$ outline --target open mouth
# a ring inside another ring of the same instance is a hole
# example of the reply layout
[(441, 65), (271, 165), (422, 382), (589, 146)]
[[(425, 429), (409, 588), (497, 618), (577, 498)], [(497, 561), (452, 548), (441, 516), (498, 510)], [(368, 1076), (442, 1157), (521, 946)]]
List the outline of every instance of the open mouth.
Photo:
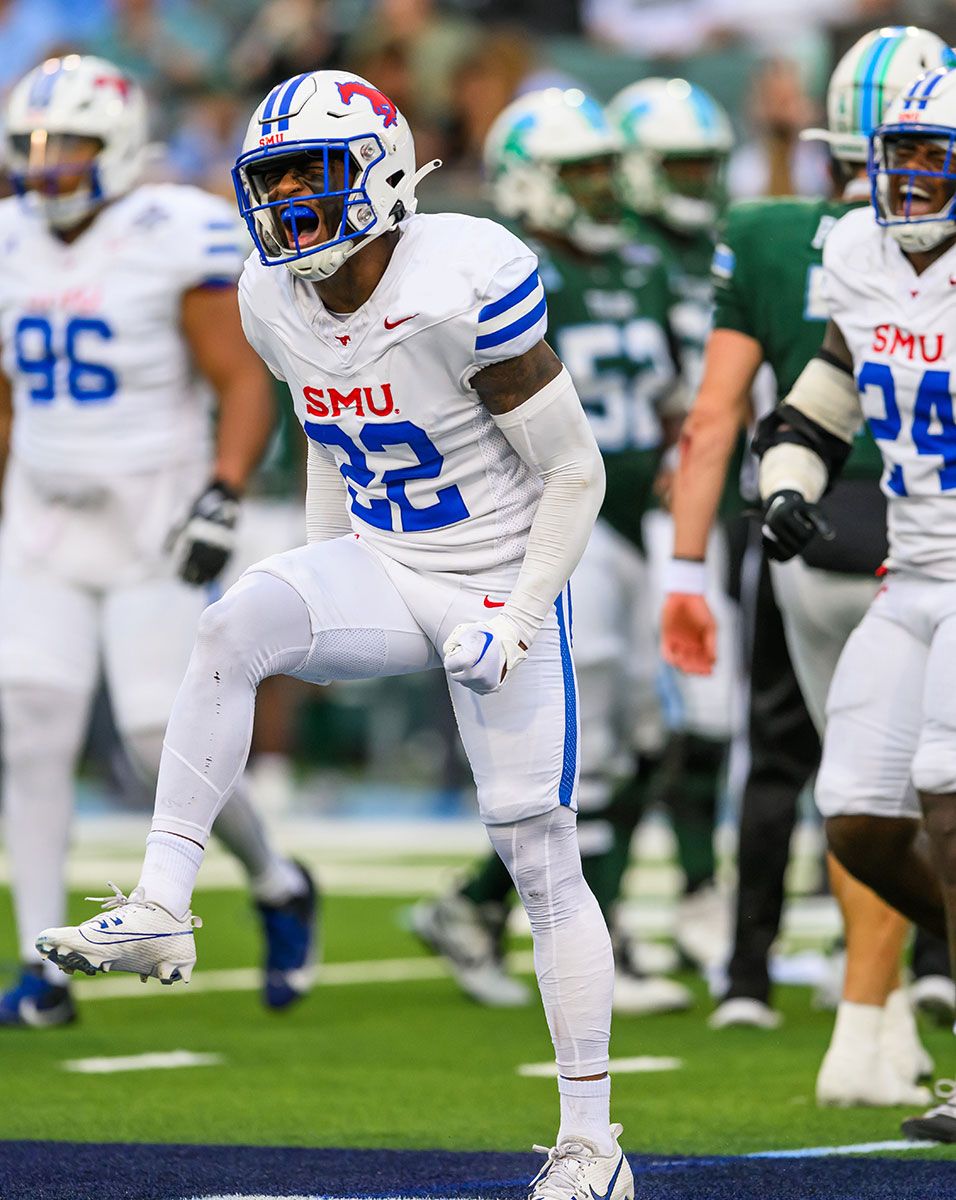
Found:
[(914, 181), (908, 181), (901, 184), (898, 193), (895, 216), (919, 217), (929, 215), (937, 211), (939, 206), (935, 203), (929, 190)]
[(280, 210), (280, 220), (287, 244), (291, 250), (302, 249), (319, 243), (321, 223), (319, 215), (309, 206), (303, 203), (291, 203)]

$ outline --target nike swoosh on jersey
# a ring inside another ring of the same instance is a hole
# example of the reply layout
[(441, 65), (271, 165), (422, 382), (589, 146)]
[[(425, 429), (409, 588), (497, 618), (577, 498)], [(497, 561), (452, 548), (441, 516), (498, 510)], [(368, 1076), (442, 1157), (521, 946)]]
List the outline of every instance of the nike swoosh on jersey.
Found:
[(418, 313), (415, 313), (392, 322), (386, 317), (384, 319), (384, 325), (387, 330), (391, 330), (419, 315)]
[(624, 1162), (624, 1156), (622, 1151), (620, 1159), (608, 1185), (606, 1192), (602, 1196), (594, 1191), (593, 1187), (589, 1188), (590, 1193), (593, 1200), (609, 1200)]
[(506, 602), (498, 602), (492, 601), (487, 594), (484, 598), (483, 603), (486, 608), (504, 607)]

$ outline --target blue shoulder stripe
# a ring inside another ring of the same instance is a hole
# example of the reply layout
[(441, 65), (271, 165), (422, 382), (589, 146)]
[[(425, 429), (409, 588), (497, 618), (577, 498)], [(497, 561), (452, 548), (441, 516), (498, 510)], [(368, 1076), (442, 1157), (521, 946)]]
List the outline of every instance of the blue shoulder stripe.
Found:
[(242, 255), (242, 250), (236, 245), (214, 245), (205, 248), (205, 253), (210, 254), (233, 253), (231, 254)]
[(495, 347), (513, 339), (533, 326), (546, 316), (547, 310), (547, 301), (543, 295), (538, 304), (514, 322), (493, 333), (479, 336), (476, 340), (475, 347), (476, 351)]
[(478, 317), (479, 322), (490, 320), (504, 313), (530, 294), (539, 283), (539, 277), (536, 268), (523, 282), (503, 297), (483, 307), (480, 311)]

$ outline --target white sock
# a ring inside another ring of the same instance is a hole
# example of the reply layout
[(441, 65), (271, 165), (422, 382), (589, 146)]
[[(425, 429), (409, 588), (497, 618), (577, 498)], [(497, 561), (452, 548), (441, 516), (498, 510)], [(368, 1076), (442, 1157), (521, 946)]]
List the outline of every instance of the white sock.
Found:
[(296, 896), (304, 895), (307, 886), (302, 873), (291, 860), (280, 858), (273, 858), (262, 873), (250, 879), (250, 887), (255, 899), (261, 903), (272, 906), (281, 905)]
[(861, 1049), (870, 1052), (878, 1046), (883, 1017), (883, 1007), (876, 1005), (866, 1005), (841, 1000), (838, 1007), (829, 1049), (834, 1052), (850, 1055), (858, 1053)]
[(608, 1156), (614, 1153), (617, 1144), (610, 1130), (609, 1106), (610, 1098), (610, 1076), (592, 1080), (570, 1079), (559, 1075), (558, 1082), (560, 1105), (560, 1126), (556, 1144), (583, 1138), (596, 1145), (601, 1156)]
[(179, 835), (153, 831), (147, 837), (145, 857), (138, 886), (143, 890), (145, 899), (164, 908), (179, 919), (188, 913), (198, 871), (204, 856), (204, 848)]

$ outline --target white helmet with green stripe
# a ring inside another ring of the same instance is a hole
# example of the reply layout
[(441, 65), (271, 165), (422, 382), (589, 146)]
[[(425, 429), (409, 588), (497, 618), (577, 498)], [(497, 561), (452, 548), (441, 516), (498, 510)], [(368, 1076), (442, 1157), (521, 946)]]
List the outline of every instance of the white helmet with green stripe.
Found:
[(869, 137), (881, 121), (886, 110), (903, 88), (916, 77), (935, 67), (956, 65), (956, 53), (935, 33), (913, 26), (885, 26), (865, 34), (841, 58), (832, 75), (827, 89), (827, 111), (828, 129), (807, 129), (800, 134), (803, 140), (822, 140), (828, 143), (834, 158), (845, 162), (863, 164), (867, 162)]
[(726, 162), (735, 142), (730, 118), (720, 104), (704, 89), (681, 78), (649, 77), (627, 86), (614, 96), (608, 106), (608, 117), (625, 141), (619, 169), (619, 186), (626, 205), (635, 212), (655, 216), (681, 233), (695, 233), (713, 228), (725, 200), (724, 178)]

